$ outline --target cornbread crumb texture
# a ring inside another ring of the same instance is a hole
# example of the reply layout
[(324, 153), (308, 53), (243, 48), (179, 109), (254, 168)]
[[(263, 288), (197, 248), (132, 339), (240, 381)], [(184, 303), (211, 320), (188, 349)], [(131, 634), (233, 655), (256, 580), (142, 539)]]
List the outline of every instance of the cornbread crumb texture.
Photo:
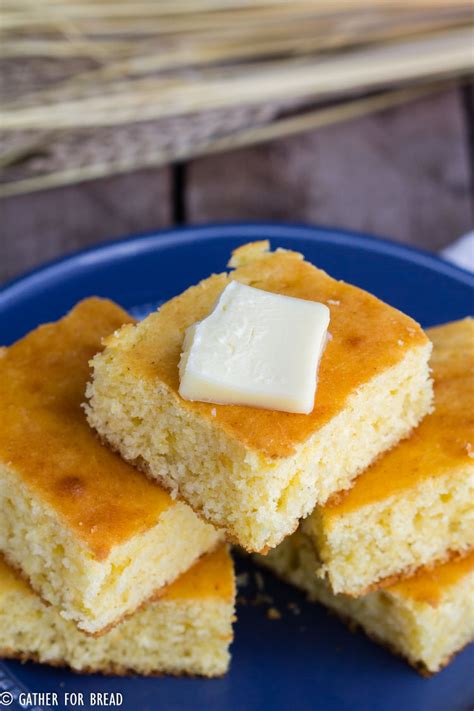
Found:
[(434, 345), (430, 364), (433, 370), (435, 401), (434, 410), (407, 439), (376, 462), (361, 475), (354, 486), (328, 503), (323, 513), (328, 519), (348, 513), (369, 503), (376, 502), (411, 488), (419, 482), (449, 473), (467, 466), (474, 468), (474, 463), (469, 456), (469, 445), (474, 446), (474, 319), (468, 318), (426, 331)]
[(173, 584), (164, 589), (156, 601), (149, 603), (131, 617), (106, 634), (96, 639), (82, 633), (69, 621), (64, 619), (54, 607), (45, 605), (30, 589), (21, 578), (0, 560), (0, 655), (7, 657), (36, 660), (45, 663), (67, 665), (78, 671), (112, 673), (133, 673), (150, 674), (163, 673), (214, 676), (224, 674), (230, 661), (229, 648), (232, 637), (232, 624), (234, 612), (235, 585), (232, 562), (226, 547), (221, 545), (215, 552), (206, 555)]
[(0, 548), (10, 564), (19, 569), (43, 598), (62, 609), (63, 614), (91, 634), (101, 633), (137, 608), (159, 588), (186, 570), (200, 556), (218, 544), (220, 535), (182, 502), (174, 502), (166, 491), (155, 485), (103, 445), (88, 425), (81, 406), (89, 373), (88, 360), (101, 348), (101, 338), (131, 319), (119, 308), (107, 300), (87, 299), (58, 323), (43, 325), (9, 348), (0, 362), (2, 385), (0, 395)]
[(312, 543), (298, 531), (266, 556), (258, 557), (258, 562), (307, 593), (310, 600), (322, 603), (337, 613), (345, 620), (359, 625), (370, 636), (404, 657), (419, 670), (430, 673), (437, 672), (450, 661), (453, 655), (474, 640), (474, 551), (463, 557), (458, 557), (429, 569), (421, 569), (412, 577), (357, 598), (332, 593), (327, 583), (317, 578), (314, 573), (317, 562)]
[(474, 546), (474, 460), (469, 455), (469, 445), (474, 437), (474, 319), (465, 319), (427, 331), (434, 344), (432, 363), (435, 386), (435, 409), (408, 438), (378, 460), (359, 476), (353, 487), (330, 500), (324, 507), (317, 508), (304, 524), (304, 530), (313, 537), (322, 565), (320, 572), (326, 573), (334, 592), (359, 594), (382, 579), (401, 573), (406, 574), (435, 560), (441, 560), (454, 551), (465, 551)]
[[(302, 259), (301, 255), (287, 251), (265, 252), (266, 244), (243, 247), (232, 259), (239, 265), (233, 273), (214, 275), (164, 305), (137, 326), (128, 325), (107, 339), (105, 351), (93, 359), (93, 380), (88, 389), (88, 422), (126, 459), (135, 462), (169, 489), (177, 492), (207, 519), (226, 530), (229, 537), (251, 551), (273, 546), (296, 527), (299, 518), (310, 513), (316, 503), (323, 503), (331, 494), (345, 488), (381, 452), (393, 446), (415, 426), (431, 406), (432, 388), (427, 364), (431, 345), (422, 330), (413, 320), (360, 289), (335, 280)], [(260, 289), (330, 305), (331, 312), (330, 338), (319, 368), (316, 408), (307, 416), (246, 407), (183, 401), (179, 396), (178, 366), (186, 328), (207, 316), (224, 288), (233, 279)]]
[[(249, 448), (269, 457), (283, 457), (293, 454), (297, 445), (307, 440), (310, 435), (337, 414), (344, 406), (348, 396), (373, 377), (400, 362), (410, 348), (426, 345), (427, 339), (419, 325), (410, 318), (357, 287), (335, 280), (306, 261), (297, 253), (281, 250), (271, 253), (260, 253), (257, 261), (247, 261), (230, 274), (213, 275), (165, 304), (133, 329), (128, 328), (106, 340), (107, 344), (118, 350), (133, 372), (147, 380), (160, 381), (173, 393), (183, 409), (210, 418), (212, 404), (187, 402), (178, 397), (179, 381), (178, 367), (185, 329), (208, 315), (225, 286), (233, 279), (256, 288), (302, 299), (327, 303), (328, 299), (340, 301), (339, 306), (331, 308), (331, 338), (322, 360), (319, 373), (317, 406), (310, 415), (298, 415), (247, 407), (217, 405), (213, 425), (223, 429)], [(403, 346), (398, 345), (399, 338), (403, 338)]]
[(162, 514), (172, 503), (169, 493), (152, 485), (132, 467), (101, 444), (90, 430), (81, 407), (89, 372), (88, 360), (101, 348), (101, 339), (132, 319), (111, 301), (92, 298), (82, 302), (64, 318), (57, 322), (41, 326), (10, 347), (1, 361), (2, 387), (0, 393), (0, 465), (12, 472), (28, 489), (38, 502), (55, 511), (70, 531), (82, 541), (99, 560), (105, 558), (113, 546), (154, 525)]

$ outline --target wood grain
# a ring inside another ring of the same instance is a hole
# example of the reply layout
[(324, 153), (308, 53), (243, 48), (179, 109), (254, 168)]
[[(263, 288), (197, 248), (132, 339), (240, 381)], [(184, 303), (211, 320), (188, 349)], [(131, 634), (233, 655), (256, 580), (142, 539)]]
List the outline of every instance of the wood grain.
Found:
[(315, 222), (374, 233), (432, 250), (438, 250), (472, 227), (472, 185), (469, 164), (468, 118), (458, 89), (408, 104), (378, 114), (253, 147), (199, 159), (179, 168), (155, 169), (60, 189), (9, 198), (0, 202), (0, 282), (50, 259), (83, 247), (129, 234), (153, 230), (179, 222), (197, 222), (231, 220), (273, 220)]
[(145, 232), (169, 225), (172, 219), (172, 205), (170, 169), (161, 169), (142, 172), (44, 192), (34, 193), (6, 199), (0, 202), (0, 282), (5, 280), (48, 260), (87, 246), (133, 233)]
[(260, 219), (314, 222), (374, 233), (436, 251), (472, 227), (470, 183), (464, 115), (459, 91), (451, 90), (435, 97), (427, 98), (368, 117), (252, 148), (196, 160), (188, 168), (187, 215), (190, 222)]

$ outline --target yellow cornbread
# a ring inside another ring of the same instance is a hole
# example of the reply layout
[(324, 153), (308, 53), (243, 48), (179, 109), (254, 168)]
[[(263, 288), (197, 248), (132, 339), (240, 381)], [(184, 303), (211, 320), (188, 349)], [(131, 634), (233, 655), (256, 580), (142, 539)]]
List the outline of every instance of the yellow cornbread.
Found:
[[(323, 503), (335, 492), (350, 487), (352, 480), (378, 456), (408, 434), (431, 407), (432, 389), (428, 366), (431, 345), (418, 323), (359, 288), (335, 280), (293, 252), (281, 250), (269, 254), (267, 242), (239, 247), (232, 259), (233, 273), (214, 275), (165, 304), (137, 326), (127, 326), (106, 340), (106, 349), (92, 360), (93, 379), (87, 390), (89, 423), (127, 460), (135, 462), (151, 477), (178, 494), (210, 522), (225, 529), (229, 538), (256, 552), (277, 545), (317, 503)], [(178, 366), (186, 328), (207, 316), (226, 285), (233, 279), (259, 289), (327, 304), (331, 311), (330, 338), (320, 364), (315, 406), (309, 416), (248, 407), (184, 401), (179, 395)]]
[(370, 636), (404, 657), (421, 672), (433, 673), (438, 671), (450, 661), (451, 657), (474, 639), (474, 551), (461, 558), (456, 558), (430, 569), (421, 569), (411, 577), (358, 598), (332, 593), (327, 583), (313, 575), (317, 561), (312, 543), (298, 530), (266, 556), (259, 556), (258, 561), (287, 581), (306, 592), (311, 600), (321, 602), (349, 622), (356, 623)]
[(81, 629), (92, 634), (101, 633), (132, 612), (159, 589), (185, 571), (203, 554), (215, 546), (220, 538), (215, 529), (201, 521), (187, 505), (173, 501), (166, 491), (155, 485), (103, 445), (87, 424), (81, 405), (89, 372), (88, 361), (101, 346), (101, 338), (130, 320), (126, 313), (110, 301), (89, 299), (79, 304), (65, 319), (40, 327), (9, 348), (0, 360), (0, 549), (10, 564), (21, 572), (38, 594), (61, 610), (63, 617), (74, 620)]
[(145, 606), (112, 630), (98, 638), (94, 638), (78, 630), (72, 622), (63, 618), (55, 607), (44, 604), (20, 577), (0, 559), (0, 656), (32, 660), (55, 665), (66, 665), (77, 671), (110, 673), (116, 674), (137, 673), (147, 675), (161, 673), (215, 676), (226, 672), (230, 660), (229, 647), (231, 641), (235, 591), (232, 561), (226, 547), (222, 546), (212, 553), (206, 555), (171, 585), (163, 589), (159, 597)]
[(474, 320), (469, 318), (432, 329), (427, 332), (434, 345), (431, 363), (434, 377), (435, 409), (409, 438), (386, 454), (360, 475), (352, 488), (314, 511), (302, 526), (313, 540), (321, 563), (319, 573), (327, 576), (333, 592), (359, 595), (385, 578), (402, 573), (406, 575), (423, 565), (446, 558), (450, 553), (467, 551), (474, 546)]

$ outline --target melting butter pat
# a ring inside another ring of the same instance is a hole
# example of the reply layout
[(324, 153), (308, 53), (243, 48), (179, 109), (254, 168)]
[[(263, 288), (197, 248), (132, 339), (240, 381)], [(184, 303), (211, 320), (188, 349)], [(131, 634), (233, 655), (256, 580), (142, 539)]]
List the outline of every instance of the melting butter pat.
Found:
[(319, 303), (272, 293), (231, 281), (222, 293), (214, 309), (208, 317), (188, 328), (185, 335), (179, 368), (180, 376), (179, 394), (185, 399), (223, 404), (235, 404), (307, 414), (313, 410), (319, 362), (325, 345), (330, 312), (326, 305)]

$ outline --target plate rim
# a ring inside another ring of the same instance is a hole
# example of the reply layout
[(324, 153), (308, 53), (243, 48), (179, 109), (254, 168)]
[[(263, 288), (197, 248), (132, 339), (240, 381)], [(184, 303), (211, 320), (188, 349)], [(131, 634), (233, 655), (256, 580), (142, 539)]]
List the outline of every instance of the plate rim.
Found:
[[(139, 259), (156, 248), (177, 247), (180, 243), (186, 246), (203, 236), (207, 236), (206, 246), (221, 237), (240, 239), (261, 233), (260, 239), (314, 239), (316, 244), (333, 242), (336, 247), (360, 248), (361, 253), (370, 252), (381, 259), (385, 256), (399, 259), (428, 270), (434, 276), (450, 279), (461, 287), (474, 287), (474, 275), (430, 252), (370, 234), (333, 227), (291, 222), (250, 221), (246, 222), (225, 222), (178, 226), (134, 234), (82, 248), (48, 261), (13, 278), (0, 287), (0, 308), (4, 308), (7, 313), (13, 313), (23, 295), (28, 304), (39, 288), (46, 288), (50, 280), (60, 280), (79, 270), (87, 270), (87, 263), (105, 266), (109, 259), (126, 260), (128, 254), (137, 254)], [(416, 676), (405, 681), (405, 671), (414, 674), (405, 664), (400, 670), (404, 702), (415, 706), (421, 702), (429, 704), (429, 691), (425, 700), (424, 695), (416, 691), (420, 685)], [(183, 691), (184, 707), (192, 706), (193, 696), (191, 689)], [(355, 697), (357, 708), (369, 708), (371, 702), (363, 697)], [(398, 672), (390, 667), (388, 680), (396, 682)], [(109, 677), (100, 677), (100, 688), (108, 689)], [(265, 690), (267, 680), (257, 683)], [(148, 682), (148, 678), (139, 678), (140, 684)], [(177, 694), (172, 700), (178, 708)], [(381, 666), (374, 667), (375, 672), (381, 672)], [(124, 690), (129, 678), (123, 678)], [(10, 662), (6, 660), (7, 669), (11, 672)], [(31, 685), (31, 679), (28, 675), (27, 687)], [(183, 677), (174, 681), (181, 685)], [(457, 681), (457, 672), (452, 678)], [(68, 679), (73, 676), (68, 671)], [(348, 701), (343, 697), (342, 704)], [(133, 700), (126, 700), (133, 705)]]
[(125, 252), (131, 252), (132, 245), (145, 252), (157, 241), (163, 246), (172, 245), (187, 238), (188, 241), (204, 236), (207, 240), (233, 236), (239, 239), (256, 230), (267, 230), (268, 234), (262, 234), (261, 239), (281, 238), (286, 239), (329, 237), (340, 245), (353, 246), (383, 255), (406, 259), (420, 266), (453, 279), (474, 289), (474, 274), (434, 253), (377, 235), (335, 227), (301, 222), (257, 221), (229, 221), (227, 222), (211, 222), (200, 224), (181, 225), (133, 234), (91, 245), (52, 259), (20, 274), (0, 286), (0, 307), (5, 298), (14, 297), (17, 288), (30, 284), (32, 288), (39, 277), (40, 283), (69, 264), (72, 268), (78, 262), (94, 255), (94, 263), (99, 258), (103, 261)]

